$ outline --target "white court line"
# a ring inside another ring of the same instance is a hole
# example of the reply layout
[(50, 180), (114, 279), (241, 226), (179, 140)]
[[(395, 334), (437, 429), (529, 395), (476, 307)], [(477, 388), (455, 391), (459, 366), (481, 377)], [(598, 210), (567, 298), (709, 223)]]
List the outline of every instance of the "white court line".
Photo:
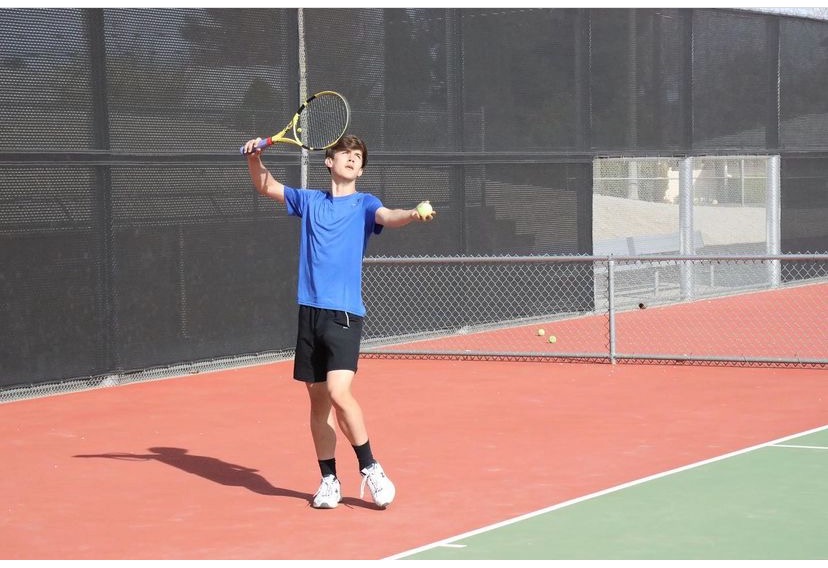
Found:
[(777, 446), (786, 441), (828, 429), (828, 425), (778, 439), (684, 466), (629, 482), (577, 498), (491, 525), (474, 530), (384, 558), (383, 560), (396, 560), (438, 547), (457, 547), (452, 542), (467, 538), (516, 523), (579, 503), (664, 477), (685, 471), (771, 446)]
[(778, 444), (774, 444), (773, 447), (792, 448), (805, 449), (828, 450), (828, 447), (822, 446), (816, 446), (798, 445)]

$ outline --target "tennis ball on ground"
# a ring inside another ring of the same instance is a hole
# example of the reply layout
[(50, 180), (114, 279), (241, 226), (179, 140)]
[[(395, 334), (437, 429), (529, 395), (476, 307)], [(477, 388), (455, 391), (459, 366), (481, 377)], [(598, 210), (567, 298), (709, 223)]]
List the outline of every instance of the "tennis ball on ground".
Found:
[(418, 204), (416, 208), (417, 212), (420, 217), (424, 219), (429, 217), (433, 213), (433, 209), (428, 200), (427, 200)]
[(548, 342), (551, 343), (556, 343), (557, 339), (556, 340), (556, 336), (552, 335), (550, 335), (548, 339)]
[(544, 336), (545, 334), (545, 330), (542, 328), (541, 328), (537, 330), (537, 335), (540, 336)]

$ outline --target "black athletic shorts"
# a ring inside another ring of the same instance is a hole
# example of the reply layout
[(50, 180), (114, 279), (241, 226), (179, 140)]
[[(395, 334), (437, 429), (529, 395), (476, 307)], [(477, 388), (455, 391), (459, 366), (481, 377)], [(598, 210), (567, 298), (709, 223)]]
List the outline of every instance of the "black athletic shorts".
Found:
[(327, 372), (335, 370), (350, 370), (356, 373), (363, 325), (363, 318), (347, 312), (317, 308), (300, 305), (299, 310), (297, 338), (294, 365), (294, 379), (311, 383), (327, 381)]

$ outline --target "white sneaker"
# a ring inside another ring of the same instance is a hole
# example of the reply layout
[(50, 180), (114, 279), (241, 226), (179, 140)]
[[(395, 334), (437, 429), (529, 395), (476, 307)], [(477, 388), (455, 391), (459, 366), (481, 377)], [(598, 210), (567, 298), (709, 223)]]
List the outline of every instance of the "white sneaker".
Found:
[(370, 490), (375, 504), (381, 508), (385, 508), (392, 503), (395, 497), (395, 486), (386, 475), (379, 463), (375, 463), (361, 470), (363, 477), (360, 492), (360, 498), (363, 498), (366, 483)]
[(319, 509), (334, 509), (342, 499), (340, 482), (333, 474), (323, 477), (319, 488), (314, 497), (312, 507)]

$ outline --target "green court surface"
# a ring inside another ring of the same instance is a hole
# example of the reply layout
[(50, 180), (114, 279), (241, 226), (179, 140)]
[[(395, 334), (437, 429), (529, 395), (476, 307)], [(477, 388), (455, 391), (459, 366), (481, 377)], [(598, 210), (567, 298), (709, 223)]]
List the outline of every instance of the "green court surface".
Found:
[(619, 560), (629, 559), (694, 560), (805, 560), (828, 559), (828, 431), (826, 427), (650, 477), (542, 510), (395, 556), (399, 559), (430, 560), (520, 559)]

